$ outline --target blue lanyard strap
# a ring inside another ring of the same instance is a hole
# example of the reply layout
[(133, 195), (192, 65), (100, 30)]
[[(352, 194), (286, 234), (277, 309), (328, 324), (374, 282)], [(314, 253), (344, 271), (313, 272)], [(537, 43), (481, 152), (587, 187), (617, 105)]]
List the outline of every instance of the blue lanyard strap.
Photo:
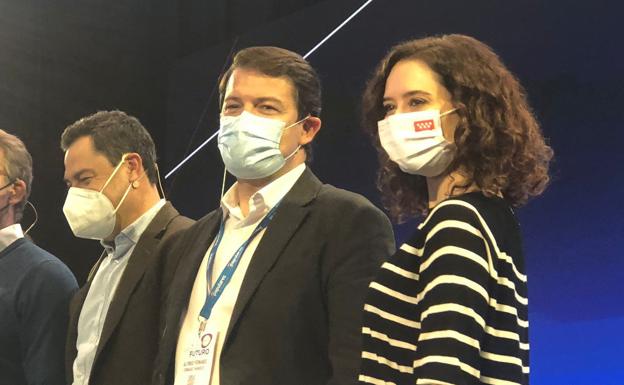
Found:
[[(271, 209), (257, 226), (247, 240), (238, 248), (222, 271), (217, 280), (208, 293), (204, 304), (199, 315), (205, 319), (209, 318), (213, 308), (216, 303), (229, 283), (235, 272), (244, 253), (249, 245), (258, 234), (266, 228), (274, 216), (279, 203)], [(217, 251), (223, 238), (225, 222), (225, 216), (221, 221), (220, 228), (212, 248), (209, 254), (206, 271), (207, 286), (209, 286), (211, 281), (212, 271)]]

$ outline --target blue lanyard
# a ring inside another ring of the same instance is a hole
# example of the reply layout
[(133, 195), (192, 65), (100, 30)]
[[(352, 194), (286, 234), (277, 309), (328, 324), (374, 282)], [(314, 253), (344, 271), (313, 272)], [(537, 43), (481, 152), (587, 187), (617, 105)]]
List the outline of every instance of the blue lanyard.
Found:
[[(204, 304), (199, 315), (205, 319), (209, 318), (214, 306), (220, 297), (232, 278), (244, 253), (251, 242), (260, 232), (266, 228), (273, 217), (279, 204), (279, 202), (271, 209), (257, 226), (247, 240), (239, 247), (221, 273), (217, 280), (208, 293)], [(213, 266), (217, 251), (223, 237), (224, 231), (225, 217), (220, 222), (220, 228), (214, 244), (209, 254), (209, 258), (207, 264), (207, 271), (206, 276), (208, 286), (211, 280)]]

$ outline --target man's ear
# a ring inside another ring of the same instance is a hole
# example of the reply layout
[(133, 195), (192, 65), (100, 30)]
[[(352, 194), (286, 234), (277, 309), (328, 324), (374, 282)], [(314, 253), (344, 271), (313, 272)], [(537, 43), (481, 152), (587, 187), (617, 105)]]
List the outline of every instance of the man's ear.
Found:
[(12, 189), (11, 187), (12, 194), (8, 201), (12, 205), (14, 205), (25, 200), (25, 198), (27, 191), (27, 187), (25, 182), (18, 178), (13, 184)]
[(143, 175), (144, 171), (142, 160), (141, 156), (137, 153), (128, 153), (124, 155), (124, 160), (128, 166), (129, 174), (129, 181), (133, 182), (139, 179)]
[(309, 116), (302, 124), (303, 130), (303, 134), (301, 137), (299, 144), (303, 146), (313, 141), (314, 138), (320, 129), (322, 124), (320, 118), (312, 116)]

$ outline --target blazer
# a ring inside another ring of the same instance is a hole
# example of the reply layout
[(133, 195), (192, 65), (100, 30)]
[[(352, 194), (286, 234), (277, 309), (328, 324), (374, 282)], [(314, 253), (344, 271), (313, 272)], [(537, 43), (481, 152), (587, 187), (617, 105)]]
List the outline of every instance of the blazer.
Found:
[[(154, 359), (157, 353), (158, 337), (160, 333), (162, 303), (178, 263), (177, 254), (171, 251), (172, 241), (180, 231), (192, 225), (192, 220), (180, 215), (168, 201), (159, 211), (143, 233), (129, 258), (128, 262), (107, 312), (91, 373), (89, 385), (133, 385), (148, 384), (152, 375)], [(76, 346), (78, 321), (80, 313), (91, 284), (93, 272), (97, 271), (102, 257), (92, 270), (87, 282), (75, 295), (70, 302), (70, 317), (66, 348), (66, 369), (68, 385), (73, 382), (72, 366), (77, 354)]]
[[(220, 360), (220, 385), (319, 385), (324, 384), (342, 385), (356, 383), (360, 359), (360, 329), (365, 290), (382, 262), (394, 252), (393, 232), (388, 218), (362, 196), (321, 183), (307, 168), (290, 191), (286, 194), (253, 254), (239, 293), (225, 338)], [(152, 385), (173, 384), (176, 347), (180, 328), (199, 266), (217, 231), (222, 217), (222, 208), (207, 215), (186, 231), (179, 241), (182, 255), (167, 301), (164, 330), (161, 338)]]

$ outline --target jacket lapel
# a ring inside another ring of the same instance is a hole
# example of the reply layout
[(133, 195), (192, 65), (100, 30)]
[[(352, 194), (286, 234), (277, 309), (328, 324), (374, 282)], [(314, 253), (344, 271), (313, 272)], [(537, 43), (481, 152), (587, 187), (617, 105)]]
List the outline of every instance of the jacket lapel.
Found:
[[(84, 286), (75, 293), (69, 303), (69, 316), (65, 347), (65, 361), (66, 377), (69, 383), (73, 382), (73, 363), (77, 355), (77, 349), (76, 345), (78, 332), (78, 325), (79, 317), (91, 284), (91, 279), (88, 279)], [(95, 264), (99, 265), (101, 258)]]
[(72, 373), (73, 361), (75, 360), (77, 353), (76, 343), (78, 334), (78, 325), (80, 314), (90, 288), (92, 280), (102, 261), (106, 257), (106, 252), (103, 252), (90, 271), (86, 282), (73, 296), (69, 304), (69, 315), (65, 349), (66, 367), (66, 373), (69, 380), (73, 381)]
[[(161, 357), (171, 364), (166, 366), (168, 371), (172, 370), (174, 361), (178, 334), (181, 323), (185, 315), (192, 289), (200, 266), (211, 243), (216, 235), (222, 216), (222, 212), (220, 208), (208, 214), (194, 225), (191, 231), (187, 232), (181, 239), (182, 255), (166, 300), (166, 318), (164, 328), (162, 332), (163, 340), (161, 348)], [(169, 335), (176, 336), (169, 338), (163, 338)]]
[(202, 219), (194, 226), (195, 231), (187, 233), (183, 240), (185, 244), (183, 253), (177, 269), (167, 302), (167, 313), (172, 315), (179, 318), (175, 320), (168, 317), (167, 323), (177, 322), (181, 316), (186, 312), (182, 311), (187, 307), (193, 286), (200, 266), (217, 232), (222, 216), (222, 211), (220, 208), (215, 210)]
[(321, 183), (308, 168), (282, 200), (274, 217), (265, 232), (253, 255), (241, 286), (227, 331), (223, 349), (227, 348), (229, 336), (239, 320), (248, 303), (266, 275), (279, 258), (282, 252), (309, 212), (308, 203), (314, 199), (321, 187)]
[(107, 312), (96, 355), (96, 359), (117, 326), (124, 312), (130, 297), (138, 283), (144, 274), (148, 265), (150, 258), (152, 258), (162, 236), (171, 220), (179, 214), (168, 201), (153, 219), (140, 237), (138, 242), (129, 258), (128, 264), (123, 274)]
[[(77, 328), (79, 316), (85, 301), (92, 282), (93, 278), (99, 267), (102, 261), (106, 256), (105, 250), (100, 256), (90, 271), (86, 281), (85, 285), (76, 292), (70, 302), (69, 307), (69, 327), (70, 333), (73, 332), (77, 335)], [(72, 339), (75, 343), (76, 338)]]

